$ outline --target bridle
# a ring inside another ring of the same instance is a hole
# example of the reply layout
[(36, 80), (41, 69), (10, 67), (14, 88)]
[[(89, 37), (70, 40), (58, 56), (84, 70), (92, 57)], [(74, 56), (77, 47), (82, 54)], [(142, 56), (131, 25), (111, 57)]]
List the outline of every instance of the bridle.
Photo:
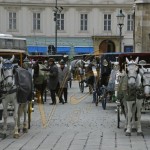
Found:
[[(16, 87), (15, 83), (11, 84), (11, 86), (6, 83), (8, 78), (12, 78), (12, 80), (14, 80), (14, 76), (12, 71), (12, 75), (5, 76), (5, 72), (6, 70), (10, 70), (10, 68), (13, 72), (14, 67), (12, 63), (7, 60), (2, 64), (1, 70), (1, 74), (2, 80), (0, 82), (0, 90), (1, 94), (5, 94), (5, 96), (9, 94), (11, 94), (15, 92), (16, 92)], [(8, 90), (9, 85), (10, 87)]]
[[(136, 76), (131, 75), (130, 77), (128, 73), (127, 72), (128, 79), (132, 79), (131, 78), (135, 79), (135, 81), (136, 81), (138, 74), (136, 70), (137, 75), (136, 73)], [(137, 67), (137, 64), (133, 63), (131, 63), (127, 65), (127, 67), (132, 65), (136, 65)]]

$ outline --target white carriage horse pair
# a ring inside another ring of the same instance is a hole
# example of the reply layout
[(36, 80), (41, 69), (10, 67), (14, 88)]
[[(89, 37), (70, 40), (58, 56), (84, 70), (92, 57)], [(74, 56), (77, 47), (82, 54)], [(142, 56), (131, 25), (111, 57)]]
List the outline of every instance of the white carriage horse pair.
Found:
[[(142, 105), (144, 97), (142, 96), (149, 96), (150, 94), (150, 80), (149, 76), (150, 74), (150, 70), (143, 67), (140, 70), (138, 66), (139, 57), (137, 57), (135, 61), (133, 60), (129, 61), (127, 57), (126, 60), (127, 66), (128, 88), (128, 95), (132, 89), (134, 89), (136, 93), (135, 96), (135, 100), (129, 100), (130, 98), (130, 96), (126, 96), (128, 97), (126, 100), (127, 113), (126, 116), (126, 123), (125, 127), (126, 131), (126, 136), (130, 136), (133, 129), (136, 129), (137, 133), (137, 135), (142, 135), (141, 122), (141, 113)], [(135, 112), (137, 112), (137, 122), (135, 122)], [(145, 92), (143, 93), (138, 93), (140, 92)], [(137, 96), (141, 94), (141, 98), (140, 96)], [(142, 81), (143, 78), (143, 83)], [(139, 70), (139, 74), (138, 72)], [(132, 123), (131, 121), (132, 119)]]
[[(14, 111), (13, 116), (15, 122), (14, 129), (14, 138), (18, 138), (19, 137), (20, 123), (20, 118), (22, 113), (24, 113), (23, 132), (27, 132), (28, 127), (26, 118), (27, 110), (27, 100), (23, 103), (18, 103), (17, 95), (17, 91), (20, 87), (19, 86), (21, 85), (17, 84), (16, 85), (15, 76), (13, 63), (15, 56), (14, 58), (14, 54), (10, 60), (6, 59), (3, 59), (1, 56), (0, 59), (1, 62), (0, 67), (0, 89), (2, 96), (1, 96), (3, 107), (3, 117), (4, 121), (3, 126), (3, 132), (2, 134), (4, 139), (6, 137), (7, 125), (7, 112), (9, 102), (10, 104), (11, 102), (14, 107)], [(28, 71), (22, 68), (19, 67), (18, 70), (20, 69), (20, 72), (26, 72), (24, 78), (23, 76), (25, 83), (30, 77), (30, 72), (28, 76)], [(28, 92), (21, 95), (23, 96), (19, 98), (25, 97), (22, 95), (26, 95), (29, 96)], [(29, 89), (31, 93), (32, 91), (31, 86), (29, 86)], [(21, 88), (26, 91), (23, 86)], [(19, 79), (21, 77), (20, 75)], [(33, 82), (29, 83), (32, 84), (32, 83)], [(18, 93), (20, 92), (19, 90)], [(25, 84), (24, 82), (23, 84)], [(26, 88), (28, 88), (27, 86)], [(32, 78), (31, 79), (32, 81)]]

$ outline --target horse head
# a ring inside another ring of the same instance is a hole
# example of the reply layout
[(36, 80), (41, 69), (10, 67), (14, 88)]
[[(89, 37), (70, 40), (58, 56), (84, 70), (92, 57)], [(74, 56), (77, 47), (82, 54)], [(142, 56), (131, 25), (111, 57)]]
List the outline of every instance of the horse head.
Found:
[(85, 61), (81, 60), (78, 60), (77, 62), (77, 66), (83, 68), (84, 68), (85, 64)]
[(137, 77), (139, 77), (138, 74), (138, 64), (137, 66), (139, 59), (139, 58), (138, 56), (134, 62), (134, 60), (130, 60), (130, 62), (127, 57), (126, 60), (127, 66), (127, 70), (128, 74), (127, 72), (128, 76), (128, 84), (129, 88), (135, 88), (136, 86)]
[(1, 73), (2, 79), (6, 87), (7, 86), (12, 86), (14, 84), (13, 75), (13, 70), (14, 68), (13, 63), (15, 56), (14, 58), (14, 54), (10, 60), (8, 59), (3, 59), (3, 57), (0, 58), (1, 62)]
[(145, 68), (142, 66), (141, 70), (140, 68), (140, 73), (142, 77), (142, 81), (144, 89), (144, 93), (146, 97), (149, 97), (150, 95), (150, 68)]

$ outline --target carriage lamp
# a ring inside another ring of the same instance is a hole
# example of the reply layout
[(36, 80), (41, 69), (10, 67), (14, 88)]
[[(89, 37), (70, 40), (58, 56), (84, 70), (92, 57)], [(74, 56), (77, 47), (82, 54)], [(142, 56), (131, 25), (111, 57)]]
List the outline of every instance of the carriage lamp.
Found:
[(124, 19), (125, 15), (121, 12), (123, 11), (121, 9), (119, 13), (116, 17), (117, 17), (117, 24), (119, 28), (120, 32), (120, 53), (122, 51), (121, 48), (121, 44), (122, 38), (121, 40), (122, 32), (122, 28), (124, 24)]

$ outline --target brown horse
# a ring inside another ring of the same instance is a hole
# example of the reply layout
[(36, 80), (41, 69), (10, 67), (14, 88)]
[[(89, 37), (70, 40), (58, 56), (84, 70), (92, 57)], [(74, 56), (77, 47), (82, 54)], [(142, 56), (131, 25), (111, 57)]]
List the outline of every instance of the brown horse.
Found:
[(36, 92), (37, 102), (40, 103), (44, 103), (43, 97), (44, 95), (45, 89), (46, 91), (47, 83), (47, 79), (44, 71), (40, 70), (45, 66), (39, 62), (37, 62), (33, 65), (34, 75), (33, 73), (33, 78), (34, 88)]

